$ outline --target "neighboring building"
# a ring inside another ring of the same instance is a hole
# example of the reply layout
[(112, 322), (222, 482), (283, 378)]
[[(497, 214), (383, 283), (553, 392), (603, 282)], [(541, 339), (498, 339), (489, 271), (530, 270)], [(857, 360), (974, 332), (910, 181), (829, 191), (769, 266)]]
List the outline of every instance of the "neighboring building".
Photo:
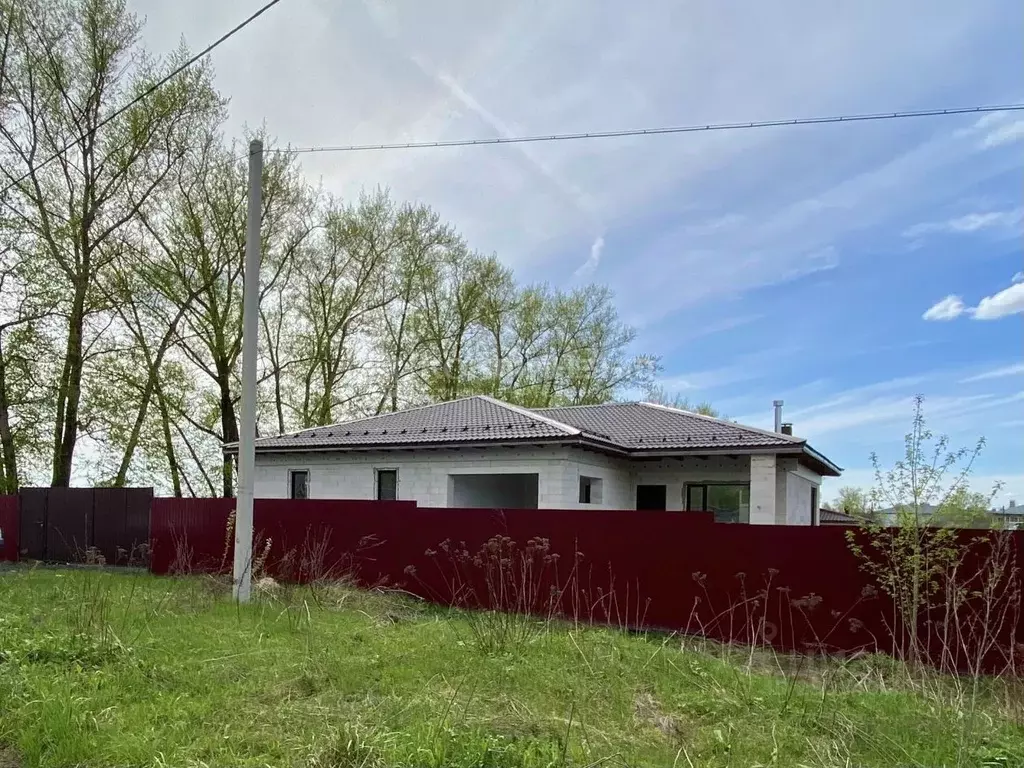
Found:
[[(267, 498), (406, 499), (434, 507), (570, 509), (574, 508), (711, 510), (719, 521), (803, 525), (815, 524), (822, 476), (838, 476), (842, 470), (802, 440), (780, 430), (771, 432), (650, 403), (623, 403), (528, 410), (481, 395), (468, 398), (256, 440), (255, 496)], [(226, 453), (237, 453), (236, 443), (225, 447)]]
[[(977, 517), (968, 527), (982, 529), (993, 528), (1014, 530), (1024, 528), (1024, 508), (1017, 506), (1015, 500), (1010, 500), (1008, 505), (998, 509), (990, 509), (987, 514), (980, 512)], [(922, 503), (918, 513), (921, 525), (927, 526), (939, 514), (940, 508), (934, 505)], [(884, 525), (896, 525), (899, 515), (896, 508), (890, 507), (874, 513), (875, 518)], [(944, 524), (940, 521), (939, 525)]]
[(824, 507), (820, 507), (819, 512), (820, 525), (857, 525), (859, 521), (854, 517), (840, 510), (835, 510)]

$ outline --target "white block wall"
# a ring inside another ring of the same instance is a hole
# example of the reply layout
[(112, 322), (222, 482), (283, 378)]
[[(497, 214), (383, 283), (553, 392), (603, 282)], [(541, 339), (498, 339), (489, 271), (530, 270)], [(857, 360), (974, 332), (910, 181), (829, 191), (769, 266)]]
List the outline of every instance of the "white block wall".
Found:
[(375, 469), (398, 469), (398, 499), (417, 501), (421, 506), (448, 507), (449, 486), (448, 477), (452, 474), (516, 473), (538, 473), (538, 503), (540, 507), (556, 508), (562, 503), (564, 491), (562, 458), (567, 454), (564, 448), (506, 448), (497, 446), (487, 449), (328, 453), (302, 453), (258, 454), (256, 458), (255, 493), (256, 498), (287, 498), (289, 494), (289, 471), (309, 470), (309, 496), (313, 499), (373, 499), (375, 495)]
[(777, 474), (776, 457), (773, 453), (769, 455), (753, 455), (750, 459), (750, 524), (772, 525), (777, 524), (776, 515)]
[[(447, 507), (450, 501), (449, 475), (465, 474), (534, 473), (538, 475), (538, 507), (552, 509), (635, 509), (637, 484), (666, 485), (666, 507), (670, 510), (685, 510), (684, 488), (687, 483), (722, 482), (750, 483), (750, 522), (761, 524), (810, 524), (810, 488), (821, 480), (789, 458), (777, 462), (774, 455), (739, 456), (733, 460), (725, 456), (710, 456), (703, 460), (692, 457), (643, 462), (624, 460), (581, 449), (556, 447), (492, 448), (419, 450), (377, 452), (257, 454), (256, 461), (255, 493), (257, 498), (287, 498), (289, 494), (289, 470), (309, 470), (310, 499), (374, 499), (375, 469), (398, 469), (398, 499), (417, 501), (422, 506)], [(601, 503), (579, 504), (579, 478), (583, 476), (601, 479)], [(794, 504), (807, 514), (797, 514)]]

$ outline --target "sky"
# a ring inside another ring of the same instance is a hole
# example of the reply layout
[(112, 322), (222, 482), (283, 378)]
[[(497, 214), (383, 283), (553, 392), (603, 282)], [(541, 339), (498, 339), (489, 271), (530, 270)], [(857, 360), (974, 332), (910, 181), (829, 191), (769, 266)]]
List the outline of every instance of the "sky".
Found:
[[(620, 314), (637, 329), (636, 350), (662, 356), (662, 385), (695, 400), (707, 400), (738, 422), (771, 428), (773, 399), (782, 399), (795, 432), (846, 470), (842, 479), (828, 481), (822, 495), (829, 500), (840, 485), (871, 486), (871, 453), (887, 465), (901, 454), (915, 394), (923, 394), (930, 428), (964, 447), (986, 438), (972, 484), (985, 492), (1002, 481), (997, 506), (1024, 496), (1024, 111), (827, 125), (501, 146), (302, 155), (306, 175), (342, 198), (382, 185), (398, 199), (428, 203), (459, 229), (477, 251), (496, 253), (521, 279), (568, 287), (593, 280), (613, 287)], [(282, 146), (324, 146), (561, 133), (1024, 102), (1024, 4), (1004, 0), (823, 3), (653, 0), (636, 8), (622, 2), (505, 0), (477, 4), (450, 0), (285, 0), (212, 54), (219, 89), (231, 99), (228, 133), (263, 124)], [(260, 0), (128, 0), (145, 20), (144, 43), (154, 55), (172, 52), (182, 38), (193, 50), (203, 47), (258, 8)]]

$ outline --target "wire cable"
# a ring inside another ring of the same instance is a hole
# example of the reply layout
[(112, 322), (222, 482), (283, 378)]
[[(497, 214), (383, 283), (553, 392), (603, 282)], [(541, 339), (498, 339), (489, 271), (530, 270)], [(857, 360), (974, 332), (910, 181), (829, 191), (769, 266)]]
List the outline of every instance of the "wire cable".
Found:
[(314, 147), (281, 148), (270, 151), (294, 154), (329, 152), (352, 152), (513, 144), (566, 141), (573, 140), (675, 134), (711, 131), (719, 131), (850, 122), (858, 122), (979, 113), (1024, 111), (1024, 103), (1010, 104), (894, 112), (858, 114), (790, 119), (675, 126), (595, 132), (554, 134), (514, 137), (498, 137), (475, 139), (428, 141), (382, 144), (364, 144)]
[(223, 43), (239, 32), (280, 2), (282, 0), (270, 0), (248, 17), (145, 90), (126, 104), (104, 118), (89, 131), (76, 138), (38, 164), (34, 170), (30, 170), (7, 185), (0, 192), (0, 200), (4, 194), (31, 176), (36, 171), (48, 164), (87, 138), (90, 134), (95, 132), (133, 107), (146, 99), (168, 82), (206, 56)]

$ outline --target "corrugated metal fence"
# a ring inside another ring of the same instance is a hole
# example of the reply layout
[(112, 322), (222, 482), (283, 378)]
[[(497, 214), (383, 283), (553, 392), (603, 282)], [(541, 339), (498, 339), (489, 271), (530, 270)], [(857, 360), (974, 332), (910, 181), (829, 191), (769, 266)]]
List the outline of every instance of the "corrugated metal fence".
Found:
[[(254, 569), (283, 580), (350, 577), (361, 584), (396, 587), (432, 601), (468, 607), (508, 608), (628, 627), (668, 629), (742, 643), (767, 643), (784, 650), (826, 650), (833, 653), (892, 652), (901, 639), (892, 635), (894, 604), (864, 571), (842, 528), (715, 524), (711, 514), (596, 510), (423, 509), (410, 502), (260, 500), (254, 504)], [(986, 668), (998, 671), (1016, 662), (1024, 648), (1024, 627), (1020, 620), (1021, 573), (1016, 564), (1024, 562), (1024, 533), (991, 536), (975, 530), (962, 534), (973, 549), (960, 565), (961, 574), (980, 574), (1001, 545), (1005, 561), (994, 574), (999, 588), (992, 596), (1005, 617), (983, 637), (970, 625), (983, 606), (964, 603), (954, 617), (940, 610), (922, 615), (922, 635), (934, 659), (948, 666), (964, 666), (983, 654)], [(232, 500), (155, 499), (151, 521), (152, 571), (159, 573), (203, 571), (230, 572), (233, 559)]]

